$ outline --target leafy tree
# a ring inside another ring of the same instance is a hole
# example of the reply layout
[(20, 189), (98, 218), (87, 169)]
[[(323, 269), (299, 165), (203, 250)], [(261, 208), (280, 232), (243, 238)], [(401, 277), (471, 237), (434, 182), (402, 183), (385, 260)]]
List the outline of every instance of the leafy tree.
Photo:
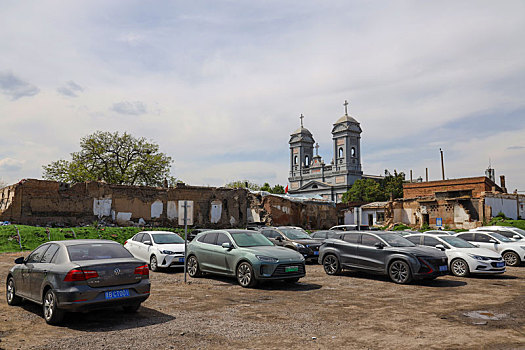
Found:
[(349, 190), (344, 194), (342, 200), (344, 204), (350, 201), (362, 201), (366, 202), (383, 201), (387, 200), (392, 196), (394, 199), (403, 197), (403, 183), (406, 175), (402, 172), (398, 173), (395, 169), (393, 175), (387, 170), (385, 170), (385, 177), (378, 181), (370, 179), (363, 179), (357, 180)]
[(262, 184), (264, 185), (260, 187), (261, 192), (262, 191), (264, 191), (272, 193), (272, 189), (269, 184), (269, 183), (265, 182), (267, 183)]
[(258, 185), (247, 180), (238, 180), (229, 183), (225, 185), (225, 187), (230, 188), (242, 188), (249, 189), (254, 191), (258, 191), (261, 190), (261, 186)]
[(285, 192), (285, 190), (283, 186), (278, 184), (276, 185), (272, 188), (271, 193), (278, 194), (284, 194)]
[(347, 192), (343, 194), (342, 202), (345, 203), (352, 201), (358, 201), (369, 202), (380, 201), (385, 200), (385, 196), (383, 192), (379, 183), (371, 179), (360, 179), (355, 181), (351, 188)]
[(172, 184), (177, 180), (169, 174), (172, 162), (172, 158), (159, 151), (159, 145), (149, 142), (144, 138), (136, 138), (125, 132), (123, 134), (99, 131), (92, 134), (80, 139), (80, 151), (71, 153), (72, 160), (59, 160), (43, 166), (44, 172), (43, 177), (46, 179), (71, 183), (87, 181), (102, 180), (108, 183), (117, 184), (155, 186), (162, 186), (166, 179)]

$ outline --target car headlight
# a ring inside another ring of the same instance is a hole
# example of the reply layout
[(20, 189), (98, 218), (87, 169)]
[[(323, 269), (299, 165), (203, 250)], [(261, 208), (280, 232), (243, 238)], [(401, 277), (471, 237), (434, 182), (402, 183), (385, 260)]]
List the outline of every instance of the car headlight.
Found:
[(306, 247), (302, 244), (294, 242), (292, 242), (295, 247), (300, 248), (304, 248)]
[(263, 262), (278, 262), (278, 259), (276, 258), (264, 256), (256, 255), (257, 259)]
[(486, 261), (487, 260), (491, 260), (491, 258), (487, 257), (485, 257), (477, 255), (470, 254), (468, 255), (477, 260), (482, 260)]
[(175, 252), (168, 250), (160, 250), (160, 253), (168, 255), (170, 255), (177, 254)]

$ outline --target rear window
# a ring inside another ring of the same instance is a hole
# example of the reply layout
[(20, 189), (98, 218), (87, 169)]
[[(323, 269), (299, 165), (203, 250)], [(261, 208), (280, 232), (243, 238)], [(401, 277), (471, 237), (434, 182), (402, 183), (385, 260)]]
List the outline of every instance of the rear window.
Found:
[(67, 246), (67, 250), (71, 261), (80, 261), (91, 260), (108, 259), (131, 258), (133, 257), (129, 251), (122, 246), (118, 244), (108, 243), (90, 243), (88, 244), (81, 244), (77, 245)]

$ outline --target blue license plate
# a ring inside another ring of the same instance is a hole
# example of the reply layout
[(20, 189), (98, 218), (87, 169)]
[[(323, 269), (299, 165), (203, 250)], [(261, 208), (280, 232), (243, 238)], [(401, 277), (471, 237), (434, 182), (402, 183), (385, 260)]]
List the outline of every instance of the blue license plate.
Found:
[(447, 269), (449, 268), (445, 265), (441, 266), (439, 266), (439, 271), (441, 272), (449, 270)]
[(184, 258), (179, 258), (179, 262), (184, 262)]
[(113, 299), (125, 297), (129, 297), (130, 295), (129, 289), (125, 289), (121, 290), (109, 291), (105, 292), (105, 299)]
[(505, 265), (505, 263), (503, 262), (498, 262), (497, 264), (496, 262), (496, 267), (504, 267)]
[(317, 255), (315, 256), (319, 255), (319, 252), (318, 251), (314, 251), (314, 255)]

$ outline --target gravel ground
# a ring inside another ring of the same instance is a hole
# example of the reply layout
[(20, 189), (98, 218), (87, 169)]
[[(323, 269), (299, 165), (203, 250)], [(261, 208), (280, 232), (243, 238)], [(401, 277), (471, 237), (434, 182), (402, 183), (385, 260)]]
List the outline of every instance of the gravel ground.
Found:
[[(244, 349), (249, 348), (279, 349), (284, 348), (343, 348), (347, 349), (380, 348), (477, 349), (484, 348), (507, 349), (525, 349), (525, 266), (509, 269), (503, 276), (469, 278), (443, 277), (433, 281), (398, 286), (384, 277), (346, 271), (340, 276), (327, 276), (320, 265), (307, 265), (307, 276), (294, 286), (280, 282), (266, 283), (255, 289), (243, 289), (232, 279), (216, 277), (193, 279), (189, 278), (190, 284), (183, 284), (183, 273), (179, 270), (151, 274), (152, 295), (134, 315), (119, 310), (94, 312), (86, 314), (69, 314), (63, 326), (48, 326), (43, 319), (40, 307), (27, 302), (22, 307), (9, 307), (5, 301), (0, 301), (0, 349), (161, 349), (190, 348), (210, 349), (219, 347)], [(8, 270), (17, 254), (0, 254), (0, 277), (4, 282)], [(464, 315), (472, 311), (482, 311), (481, 317), (490, 318), (495, 315), (501, 318), (497, 320), (468, 317)], [(5, 291), (2, 287), (2, 296), (5, 300)]]

